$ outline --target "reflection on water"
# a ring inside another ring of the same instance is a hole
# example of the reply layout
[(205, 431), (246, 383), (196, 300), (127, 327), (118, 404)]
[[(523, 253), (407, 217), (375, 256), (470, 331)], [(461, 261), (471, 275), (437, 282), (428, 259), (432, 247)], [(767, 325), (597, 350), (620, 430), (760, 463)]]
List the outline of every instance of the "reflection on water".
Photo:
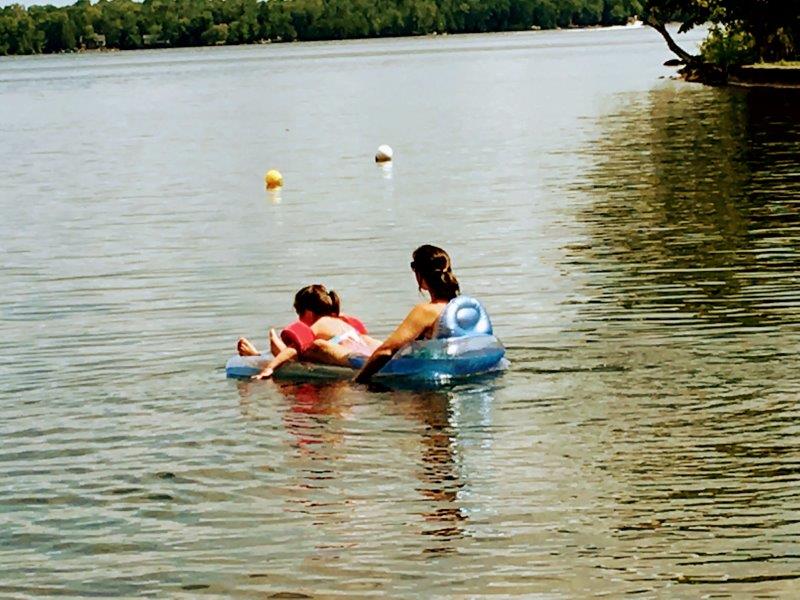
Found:
[(391, 180), (393, 176), (393, 164), (390, 160), (390, 162), (379, 163), (378, 168), (379, 168), (383, 178), (387, 180)]
[[(263, 382), (237, 382), (242, 414), (267, 434), (273, 429), (277, 414), (292, 454), (285, 458), (293, 476), (282, 484), (283, 511), (287, 524), (297, 519), (314, 528), (315, 571), (332, 572), (340, 568), (363, 569), (362, 562), (386, 551), (385, 544), (396, 543), (410, 535), (419, 539), (410, 546), (396, 549), (407, 559), (458, 552), (461, 538), (474, 534), (469, 531), (469, 512), (485, 512), (474, 497), (476, 480), (485, 475), (471, 472), (489, 462), (482, 456), (491, 451), (493, 387), (484, 385), (417, 392), (403, 391), (366, 395), (357, 393), (349, 383), (315, 384), (266, 383), (280, 395), (265, 395)], [(417, 495), (414, 499), (397, 495), (410, 482)], [(386, 447), (381, 449), (367, 433), (376, 428)], [(354, 564), (344, 563), (340, 552), (350, 552)], [(364, 538), (360, 530), (380, 539)], [(393, 506), (398, 503), (409, 504), (405, 509)], [(256, 578), (270, 579), (263, 573)]]
[[(593, 245), (579, 256), (589, 265), (610, 264), (620, 266), (609, 274), (610, 285), (603, 292), (602, 300), (615, 300), (629, 320), (641, 311), (647, 319), (726, 329), (742, 326), (763, 328), (797, 320), (798, 213), (797, 202), (800, 186), (796, 152), (800, 136), (800, 108), (791, 94), (770, 92), (688, 91), (678, 87), (656, 90), (621, 113), (609, 117), (607, 136), (591, 152), (599, 157), (590, 176), (591, 195), (596, 198), (583, 216)], [(608, 320), (605, 304), (602, 318)]]
[[(614, 398), (613, 414), (602, 428), (605, 443), (598, 448), (597, 465), (618, 482), (614, 516), (604, 519), (616, 538), (615, 551), (600, 556), (600, 566), (636, 583), (652, 577), (729, 592), (786, 594), (798, 584), (796, 536), (800, 530), (800, 445), (797, 438), (800, 334), (800, 172), (797, 168), (797, 150), (800, 146), (800, 115), (797, 97), (780, 92), (713, 90), (668, 86), (624, 104), (620, 111), (605, 118), (603, 138), (586, 150), (594, 165), (581, 189), (589, 198), (578, 214), (587, 234), (568, 248), (570, 269), (581, 271), (585, 294), (576, 328), (590, 344), (585, 352), (625, 366), (623, 378), (608, 377), (596, 391)], [(630, 571), (630, 556), (636, 554), (639, 568)]]
[[(433, 537), (437, 543), (424, 545), (423, 552), (442, 552), (455, 550), (448, 542), (463, 536), (467, 512), (459, 503), (459, 496), (469, 489), (468, 463), (461, 454), (463, 445), (477, 446), (470, 450), (470, 461), (480, 460), (478, 452), (491, 446), (491, 388), (480, 387), (417, 392), (386, 392), (380, 403), (386, 417), (399, 423), (396, 427), (415, 430), (418, 440), (418, 465), (415, 469), (422, 508), (419, 534)], [(347, 488), (337, 481), (346, 469), (336, 462), (352, 462), (353, 458), (344, 424), (358, 419), (359, 408), (351, 385), (345, 382), (327, 384), (275, 384), (276, 388), (286, 401), (281, 410), (283, 427), (291, 437), (291, 445), (296, 449), (297, 471), (304, 478), (295, 487), (310, 492), (328, 487)], [(258, 410), (275, 411), (275, 406), (261, 407), (252, 398), (260, 383), (238, 382), (242, 412), (248, 419), (259, 420)], [(316, 521), (321, 515), (330, 515), (331, 501), (322, 503), (306, 498), (299, 501), (302, 506), (299, 510), (313, 518), (316, 525), (325, 525), (324, 521)], [(339, 503), (339, 508), (344, 510), (348, 503)], [(314, 513), (314, 509), (324, 509), (322, 513)], [(386, 465), (387, 472), (391, 472), (392, 466)]]

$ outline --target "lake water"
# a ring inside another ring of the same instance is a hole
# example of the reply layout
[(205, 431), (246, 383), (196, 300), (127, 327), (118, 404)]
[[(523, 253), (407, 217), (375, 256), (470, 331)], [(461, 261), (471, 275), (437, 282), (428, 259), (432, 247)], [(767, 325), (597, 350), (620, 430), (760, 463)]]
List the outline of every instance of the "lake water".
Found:
[[(0, 59), (0, 350), (0, 594), (4, 597), (479, 597), (584, 598), (591, 595), (661, 597), (797, 597), (800, 556), (800, 96), (788, 91), (713, 89), (669, 79), (668, 52), (656, 32), (633, 28)], [(267, 326), (288, 323), (294, 290), (316, 281), (340, 291), (344, 307), (385, 336), (419, 298), (408, 264), (412, 249), (429, 241), (449, 250), (464, 291), (484, 300), (513, 365), (501, 378), (440, 390), (380, 392), (344, 383), (322, 386), (226, 381), (223, 368), (240, 334), (263, 342)], [(283, 171), (285, 186), (278, 195), (265, 193), (262, 177), (269, 167)], [(393, 166), (377, 167), (371, 157), (382, 142), (394, 147)]]

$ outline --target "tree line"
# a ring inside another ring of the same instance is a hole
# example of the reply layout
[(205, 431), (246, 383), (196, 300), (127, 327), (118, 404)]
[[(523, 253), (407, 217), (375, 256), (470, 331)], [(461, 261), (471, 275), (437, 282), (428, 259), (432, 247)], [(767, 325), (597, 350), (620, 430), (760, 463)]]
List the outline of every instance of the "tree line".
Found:
[[(663, 35), (670, 48), (686, 65), (711, 64), (721, 68), (758, 61), (800, 60), (800, 5), (797, 0), (146, 0), (139, 2), (132, 0), (80, 0), (68, 7), (13, 5), (0, 9), (0, 55), (51, 53), (101, 47), (117, 49), (169, 46), (175, 47), (255, 43), (267, 41), (321, 40), (418, 35), (435, 33), (464, 33), (624, 24), (637, 15)], [(710, 34), (702, 48), (702, 56), (694, 56), (677, 45), (665, 25), (677, 21), (684, 32), (700, 24), (710, 24)]]
[(0, 9), (0, 55), (54, 53), (90, 48), (134, 49), (156, 46), (178, 47), (254, 43), (267, 41), (323, 40), (453, 33), (462, 33), (623, 24), (642, 10), (640, 0), (145, 0), (141, 2), (130, 0), (80, 0), (68, 7), (13, 5)]

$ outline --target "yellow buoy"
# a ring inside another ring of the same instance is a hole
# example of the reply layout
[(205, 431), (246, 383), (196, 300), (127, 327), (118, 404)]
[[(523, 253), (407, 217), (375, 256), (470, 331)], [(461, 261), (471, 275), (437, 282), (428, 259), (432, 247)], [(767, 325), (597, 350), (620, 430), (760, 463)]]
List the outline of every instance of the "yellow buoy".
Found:
[(281, 173), (278, 171), (273, 169), (268, 171), (265, 176), (265, 182), (267, 189), (274, 189), (283, 186), (283, 179)]

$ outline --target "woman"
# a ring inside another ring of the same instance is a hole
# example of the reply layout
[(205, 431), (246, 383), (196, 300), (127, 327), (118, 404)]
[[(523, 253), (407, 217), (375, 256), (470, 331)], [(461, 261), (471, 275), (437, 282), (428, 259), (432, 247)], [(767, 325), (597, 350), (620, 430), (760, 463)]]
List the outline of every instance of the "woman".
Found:
[(412, 256), (411, 268), (415, 274), (420, 291), (428, 291), (431, 301), (416, 305), (396, 329), (372, 354), (356, 377), (357, 382), (365, 383), (387, 363), (395, 353), (410, 342), (420, 339), (430, 339), (442, 312), (447, 304), (459, 294), (459, 283), (452, 271), (450, 257), (443, 249), (430, 245), (423, 245), (416, 249)]

